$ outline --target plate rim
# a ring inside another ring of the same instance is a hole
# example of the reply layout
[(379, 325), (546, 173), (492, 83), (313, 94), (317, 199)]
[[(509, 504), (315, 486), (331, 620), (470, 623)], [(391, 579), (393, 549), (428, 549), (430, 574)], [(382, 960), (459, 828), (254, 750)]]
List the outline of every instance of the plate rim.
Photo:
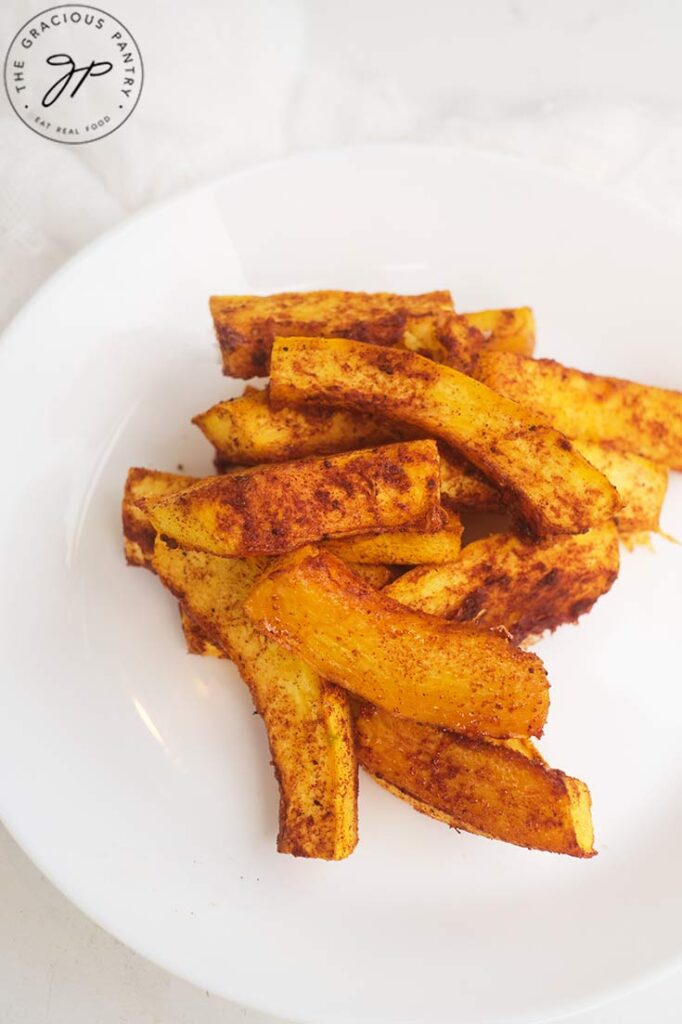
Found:
[[(427, 156), (462, 156), (521, 170), (525, 174), (554, 182), (599, 199), (616, 211), (632, 214), (682, 240), (682, 226), (669, 222), (664, 215), (647, 204), (613, 191), (603, 184), (585, 180), (577, 172), (520, 156), (464, 143), (427, 143), (398, 140), (301, 149), (284, 155), (248, 163), (234, 170), (189, 185), (144, 205), (116, 222), (73, 253), (38, 285), (9, 320), (0, 334), (0, 371), (14, 343), (14, 335), (22, 329), (23, 323), (63, 280), (94, 254), (107, 247), (111, 241), (145, 220), (237, 181), (293, 164), (325, 161), (351, 154), (380, 155), (385, 153)], [(16, 844), (54, 888), (88, 919), (142, 958), (199, 989), (207, 989), (205, 981), (163, 955), (147, 951), (142, 943), (127, 937), (124, 928), (109, 925), (106, 915), (90, 906), (90, 901), (77, 896), (54, 877), (51, 867), (7, 811), (0, 786), (0, 821)], [(678, 972), (682, 966), (682, 944), (679, 951), (661, 959), (655, 966), (642, 970), (632, 982), (601, 990), (601, 995), (576, 997), (556, 1016), (505, 1015), (488, 1018), (490, 1024), (548, 1024), (549, 1020), (562, 1020), (606, 1005), (648, 988)], [(286, 1024), (279, 1009), (265, 998), (257, 1004), (245, 1002), (235, 995), (227, 995), (208, 986), (212, 995), (238, 1007), (269, 1015)], [(363, 1024), (365, 1018), (357, 1018), (354, 1024)]]
[(503, 166), (517, 167), (543, 178), (551, 178), (566, 185), (586, 192), (613, 206), (631, 212), (635, 210), (648, 221), (682, 237), (682, 227), (668, 221), (663, 214), (646, 204), (614, 192), (603, 184), (585, 180), (578, 173), (566, 168), (479, 146), (460, 144), (446, 144), (394, 141), (384, 141), (319, 148), (307, 148), (288, 154), (250, 163), (232, 171), (210, 177), (201, 182), (194, 183), (141, 206), (101, 232), (74, 252), (42, 281), (11, 317), (0, 333), (0, 365), (4, 357), (4, 353), (15, 329), (32, 310), (33, 304), (43, 297), (43, 293), (58, 284), (60, 279), (114, 237), (143, 220), (175, 205), (180, 205), (193, 197), (258, 173), (305, 160), (321, 160), (352, 153), (411, 152), (441, 154), (451, 153), (488, 160)]

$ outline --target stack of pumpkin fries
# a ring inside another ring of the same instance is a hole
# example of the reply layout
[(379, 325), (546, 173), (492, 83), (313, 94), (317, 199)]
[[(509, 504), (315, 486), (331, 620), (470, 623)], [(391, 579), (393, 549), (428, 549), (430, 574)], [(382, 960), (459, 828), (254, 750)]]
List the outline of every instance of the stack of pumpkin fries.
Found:
[[(240, 670), (266, 727), (280, 792), (279, 850), (299, 856), (341, 860), (357, 843), (357, 764), (386, 788), (419, 810), (456, 828), (528, 847), (589, 858), (594, 852), (590, 796), (586, 784), (547, 766), (532, 740), (542, 734), (549, 707), (549, 684), (541, 659), (519, 645), (588, 611), (619, 574), (619, 539), (657, 530), (669, 468), (682, 469), (682, 394), (573, 370), (533, 356), (536, 329), (530, 308), (458, 314), (447, 291), (411, 296), (327, 291), (210, 299), (225, 374), (245, 379), (270, 374), (266, 391), (246, 386), (242, 397), (219, 403), (193, 420), (215, 448), (217, 475), (202, 479), (139, 468), (129, 470), (122, 507), (127, 562), (150, 568), (178, 599), (189, 652), (231, 659)], [(506, 512), (512, 527), (462, 546), (462, 514)]]

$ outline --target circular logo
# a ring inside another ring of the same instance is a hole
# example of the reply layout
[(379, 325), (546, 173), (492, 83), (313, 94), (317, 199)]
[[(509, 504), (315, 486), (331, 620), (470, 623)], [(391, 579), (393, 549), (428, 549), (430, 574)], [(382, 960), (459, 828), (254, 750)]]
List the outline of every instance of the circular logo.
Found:
[(139, 99), (143, 82), (143, 66), (140, 51), (132, 35), (121, 22), (103, 10), (83, 4), (65, 4), (50, 8), (36, 15), (19, 30), (12, 41), (5, 61), (4, 74), (5, 88), (14, 111), (27, 127), (47, 139), (68, 144), (82, 144), (95, 141), (109, 135), (122, 125), (132, 113)]

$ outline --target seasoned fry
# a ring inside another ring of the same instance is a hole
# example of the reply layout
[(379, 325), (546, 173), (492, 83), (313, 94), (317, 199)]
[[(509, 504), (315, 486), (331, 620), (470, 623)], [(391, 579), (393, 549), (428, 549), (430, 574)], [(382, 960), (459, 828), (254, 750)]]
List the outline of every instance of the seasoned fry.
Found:
[(603, 475), (574, 450), (568, 440), (524, 407), (503, 398), (467, 376), (410, 352), (382, 348), (341, 339), (277, 338), (272, 351), (270, 396), (274, 405), (318, 403), (375, 412), (408, 423), (448, 443), (464, 455), (500, 488), (504, 497), (515, 505), (536, 534), (581, 533), (613, 516), (621, 505), (617, 493)]
[[(381, 785), (422, 812), (457, 828), (532, 848), (589, 856), (592, 850), (589, 796), (584, 785), (548, 768), (530, 740), (476, 740), (387, 714), (374, 706), (359, 701), (354, 704), (358, 761)], [(192, 652), (224, 657), (219, 648), (209, 642), (183, 610), (184, 633), (196, 641)], [(521, 757), (533, 765), (533, 770), (519, 762)]]
[(549, 685), (542, 661), (524, 647), (543, 632), (576, 620), (610, 589), (619, 571), (619, 537), (626, 546), (658, 528), (670, 468), (682, 469), (682, 393), (579, 372), (549, 360), (534, 360), (535, 320), (529, 307), (456, 312), (449, 291), (410, 295), (321, 290), (261, 296), (213, 296), (209, 302), (226, 375), (239, 377), (272, 375), (265, 392), (246, 384), (241, 397), (218, 403), (192, 419), (215, 449), (216, 474), (206, 478), (131, 468), (121, 505), (126, 561), (154, 572), (177, 599), (188, 653), (234, 661), (265, 724), (280, 794), (278, 851), (334, 861), (349, 856), (357, 842), (357, 762), (386, 789), (422, 812), (453, 827), (530, 848), (586, 858), (594, 855), (590, 794), (585, 784), (548, 766), (530, 738), (542, 734), (549, 707)]
[[(198, 478), (151, 470), (132, 468), (129, 472), (124, 494), (123, 507), (124, 548), (128, 564), (141, 565), (151, 568), (156, 533), (147, 515), (134, 503), (145, 497), (153, 497), (177, 492), (196, 482)], [(386, 585), (392, 578), (393, 574), (387, 565), (375, 563), (371, 564), (349, 563), (351, 569), (368, 583), (378, 589)], [(182, 622), (189, 653), (220, 655), (214, 650), (205, 650), (207, 643), (197, 626), (187, 618), (185, 613), (181, 612)], [(457, 528), (453, 522), (453, 531)]]
[(399, 344), (403, 338), (409, 317), (433, 316), (453, 309), (452, 297), (447, 290), (412, 296), (390, 294), (339, 291), (285, 292), (268, 296), (213, 296), (210, 300), (210, 308), (219, 345), (222, 353), (224, 374), (231, 376), (246, 378), (267, 375), (271, 347), (275, 336), (332, 335), (385, 345)]
[(323, 458), (258, 467), (230, 475), (206, 478), (179, 492), (138, 502), (155, 530), (186, 548), (227, 556), (270, 555), (286, 552), (313, 540), (410, 526), (428, 531), (438, 530), (444, 522), (439, 497), (439, 459), (434, 441), (417, 441)]
[[(614, 518), (621, 534), (658, 530), (661, 511), (667, 488), (668, 472), (667, 468), (635, 454), (615, 451), (607, 446), (593, 442), (574, 440), (573, 447), (605, 476), (617, 490), (623, 505)], [(441, 452), (441, 499), (444, 505), (452, 510), (473, 509), (480, 511), (503, 511), (504, 501), (499, 491), (484, 480), (472, 465), (448, 452)]]
[(532, 310), (526, 307), (455, 314), (450, 292), (440, 291), (412, 296), (378, 293), (323, 291), (319, 292), (285, 293), (268, 296), (212, 296), (209, 302), (217, 338), (222, 352), (225, 375), (244, 378), (267, 375), (273, 337), (303, 336), (342, 337), (375, 344), (403, 347), (455, 368), (467, 370), (482, 347), (533, 354), (535, 339), (535, 324)]
[(484, 347), (491, 350), (516, 352), (526, 356), (532, 356), (534, 350), (536, 338), (535, 321), (533, 311), (528, 307), (496, 309), (464, 314), (465, 320), (483, 334)]
[(619, 571), (619, 549), (615, 523), (607, 523), (582, 535), (558, 536), (535, 543), (511, 534), (495, 534), (467, 545), (456, 562), (438, 567), (417, 567), (397, 579), (384, 590), (385, 594), (409, 607), (460, 622), (474, 622), (480, 626), (505, 628), (516, 643), (564, 623), (573, 622), (591, 608), (596, 600), (610, 589)]
[(283, 408), (276, 411), (269, 405), (267, 391), (250, 390), (240, 397), (219, 403), (193, 419), (221, 456), (221, 463), (248, 466), (261, 463), (287, 461), (313, 455), (326, 455), (358, 448), (380, 445), (400, 439), (400, 430), (394, 425), (371, 416), (343, 410)]
[(133, 467), (129, 469), (125, 485), (122, 506), (122, 517), (124, 540), (124, 550), (127, 564), (138, 566), (149, 566), (152, 558), (156, 530), (151, 526), (148, 516), (137, 503), (144, 498), (152, 498), (182, 490), (197, 481), (195, 477)]
[(548, 686), (541, 660), (514, 647), (504, 636), (472, 626), (449, 622), (406, 608), (366, 585), (330, 552), (308, 546), (279, 561), (257, 581), (246, 602), (246, 610), (256, 628), (299, 655), (324, 676), (393, 713), (444, 726), (466, 734), (499, 737), (540, 735), (548, 710)]
[(454, 560), (459, 554), (461, 547), (462, 524), (457, 516), (451, 512), (443, 529), (437, 532), (409, 531), (396, 531), (378, 534), (369, 534), (325, 542), (324, 547), (347, 562), (370, 566), (385, 563), (396, 565), (442, 564)]
[[(408, 438), (418, 433), (414, 428), (354, 411), (338, 409), (284, 407), (276, 410), (269, 404), (267, 392), (247, 387), (243, 396), (219, 404), (193, 419), (219, 452), (219, 470), (235, 465), (248, 465), (289, 460), (344, 451)], [(600, 447), (590, 455), (582, 442), (575, 442), (573, 446), (614, 483), (626, 505), (618, 517), (627, 531), (654, 529), (663, 495), (660, 474), (665, 472), (652, 463), (620, 464), (618, 459), (629, 460), (637, 457), (622, 455)], [(444, 504), (455, 511), (468, 508), (484, 511), (497, 511), (504, 505), (500, 492), (482, 477), (480, 471), (450, 450), (441, 451), (441, 494)], [(627, 481), (627, 492), (622, 486)], [(639, 478), (633, 471), (639, 469)]]
[(476, 377), (489, 387), (510, 399), (521, 401), (542, 414), (568, 437), (604, 442), (620, 451), (635, 453), (678, 470), (682, 470), (682, 393), (644, 385), (620, 379), (584, 373), (548, 359), (532, 360), (511, 352), (482, 352), (477, 363)]
[(157, 538), (152, 565), (163, 582), (173, 592), (202, 634), (234, 660), (249, 687), (256, 707), (265, 722), (280, 792), (280, 826), (277, 850), (301, 856), (334, 860), (349, 856), (357, 842), (357, 772), (348, 702), (344, 692), (325, 682), (303, 662), (257, 632), (243, 613), (243, 600), (264, 566), (256, 560), (226, 559), (171, 547)]
[(420, 811), (453, 827), (525, 847), (581, 857), (594, 856), (590, 794), (585, 784), (545, 765), (541, 760), (505, 746), (460, 736), (436, 727), (398, 718), (368, 704), (361, 704), (354, 710), (359, 763), (384, 787)]

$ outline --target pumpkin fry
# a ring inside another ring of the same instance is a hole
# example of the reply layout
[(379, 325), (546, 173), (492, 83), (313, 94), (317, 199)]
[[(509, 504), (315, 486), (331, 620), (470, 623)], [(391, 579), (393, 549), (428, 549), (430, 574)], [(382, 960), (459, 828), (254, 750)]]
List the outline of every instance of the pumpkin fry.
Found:
[(621, 505), (617, 492), (604, 476), (573, 449), (572, 443), (523, 406), (507, 400), (466, 375), (409, 352), (382, 348), (340, 339), (300, 338), (277, 338), (272, 349), (270, 397), (274, 405), (318, 403), (373, 412), (407, 423), (451, 445), (481, 470), (518, 509), (532, 531), (538, 534), (580, 533), (612, 517)]

